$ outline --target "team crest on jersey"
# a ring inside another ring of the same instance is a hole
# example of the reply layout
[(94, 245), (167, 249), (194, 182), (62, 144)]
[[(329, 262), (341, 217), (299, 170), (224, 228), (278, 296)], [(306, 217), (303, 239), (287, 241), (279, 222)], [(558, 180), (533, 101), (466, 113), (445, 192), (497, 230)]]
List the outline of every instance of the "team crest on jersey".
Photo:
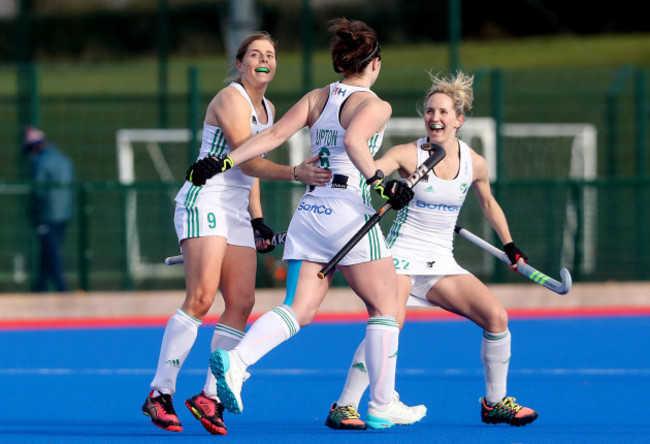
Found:
[(460, 190), (462, 194), (466, 193), (467, 189), (467, 185), (468, 184), (464, 183), (460, 185)]
[(252, 124), (257, 124), (257, 120), (255, 115), (252, 115), (252, 116), (251, 120)]
[(347, 90), (337, 86), (332, 90), (332, 94), (335, 95), (345, 96), (345, 95), (347, 92)]

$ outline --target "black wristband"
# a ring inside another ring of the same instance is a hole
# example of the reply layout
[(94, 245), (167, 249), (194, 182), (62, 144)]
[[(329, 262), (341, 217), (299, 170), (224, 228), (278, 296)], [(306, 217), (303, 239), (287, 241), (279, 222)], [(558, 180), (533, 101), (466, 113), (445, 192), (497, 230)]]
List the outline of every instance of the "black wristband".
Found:
[(382, 170), (378, 169), (377, 169), (373, 176), (367, 179), (366, 183), (369, 184), (369, 185), (378, 180), (380, 181), (384, 179), (385, 176)]

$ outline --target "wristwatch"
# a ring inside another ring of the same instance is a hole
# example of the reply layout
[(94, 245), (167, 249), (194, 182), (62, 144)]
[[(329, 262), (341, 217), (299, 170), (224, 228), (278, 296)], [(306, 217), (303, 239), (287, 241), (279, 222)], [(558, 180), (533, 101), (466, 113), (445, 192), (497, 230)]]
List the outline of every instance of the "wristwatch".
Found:
[(380, 180), (378, 181), (382, 181), (383, 180), (385, 176), (382, 170), (378, 169), (377, 169), (375, 173), (372, 177), (367, 179), (366, 183), (370, 185), (374, 182)]

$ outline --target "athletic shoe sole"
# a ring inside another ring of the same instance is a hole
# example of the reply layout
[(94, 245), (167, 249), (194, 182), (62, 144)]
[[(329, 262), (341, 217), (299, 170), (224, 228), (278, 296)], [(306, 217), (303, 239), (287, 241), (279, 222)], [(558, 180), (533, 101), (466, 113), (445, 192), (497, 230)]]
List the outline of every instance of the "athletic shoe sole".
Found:
[(217, 380), (217, 393), (222, 403), (229, 412), (236, 414), (240, 414), (242, 410), (237, 398), (228, 385), (226, 381), (226, 375), (230, 367), (230, 359), (228, 353), (222, 350), (215, 350), (210, 357), (210, 367), (211, 371)]
[(387, 429), (397, 425), (398, 426), (408, 426), (420, 422), (423, 418), (423, 417), (417, 420), (407, 424), (393, 424), (390, 420), (372, 415), (367, 415), (366, 420), (366, 424), (368, 428), (375, 429)]

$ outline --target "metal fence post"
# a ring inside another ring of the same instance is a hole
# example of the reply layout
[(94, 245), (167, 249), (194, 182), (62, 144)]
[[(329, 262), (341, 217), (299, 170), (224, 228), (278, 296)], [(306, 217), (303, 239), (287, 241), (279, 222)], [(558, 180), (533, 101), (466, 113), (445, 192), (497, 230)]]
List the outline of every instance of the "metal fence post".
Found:
[(89, 265), (90, 255), (88, 234), (89, 232), (89, 214), (91, 210), (88, 204), (88, 199), (89, 185), (84, 182), (77, 187), (78, 221), (79, 228), (78, 235), (78, 286), (84, 291), (89, 291)]
[(159, 0), (158, 17), (158, 96), (159, 128), (168, 128), (168, 74), (169, 34), (168, 30), (169, 16), (168, 0)]
[(199, 81), (199, 76), (197, 66), (191, 66), (188, 70), (188, 127), (190, 131), (190, 137), (188, 147), (188, 165), (192, 164), (198, 156), (199, 151), (198, 147), (199, 143), (197, 139), (197, 131), (199, 127), (199, 110), (200, 104)]
[(312, 37), (313, 29), (313, 19), (311, 5), (311, 0), (302, 0), (301, 19), (301, 31), (302, 53), (302, 89), (304, 94), (308, 92), (312, 89), (312, 63), (313, 41)]
[(650, 231), (647, 220), (648, 214), (648, 203), (646, 198), (648, 194), (647, 177), (648, 126), (647, 74), (644, 69), (638, 69), (635, 76), (635, 129), (636, 175), (638, 182), (637, 190), (635, 194), (637, 211), (636, 212), (636, 245), (639, 247), (635, 249), (637, 256), (636, 265), (638, 278), (644, 280), (648, 278), (648, 253), (647, 247), (650, 243)]
[[(505, 181), (503, 162), (503, 144), (502, 127), (504, 120), (503, 110), (504, 108), (504, 95), (503, 74), (501, 70), (496, 69), (491, 72), (491, 93), (492, 115), (495, 122), (496, 142), (496, 162), (495, 181), (493, 185), (493, 193), (498, 201), (502, 194), (501, 189)], [(504, 282), (504, 268), (498, 264), (499, 260), (494, 257), (493, 276), (494, 282)], [(492, 243), (495, 243), (498, 239), (495, 232), (492, 233)]]
[(606, 136), (607, 144), (606, 148), (607, 152), (606, 175), (611, 178), (616, 176), (616, 161), (617, 145), (619, 137), (618, 128), (618, 116), (617, 103), (623, 89), (627, 80), (632, 75), (633, 69), (629, 66), (623, 66), (618, 72), (615, 79), (606, 96), (605, 122), (607, 122), (607, 132)]
[(449, 43), (450, 65), (450, 72), (455, 73), (460, 67), (460, 45), (462, 37), (461, 26), (462, 26), (461, 3), (462, 0), (448, 0), (449, 14)]

